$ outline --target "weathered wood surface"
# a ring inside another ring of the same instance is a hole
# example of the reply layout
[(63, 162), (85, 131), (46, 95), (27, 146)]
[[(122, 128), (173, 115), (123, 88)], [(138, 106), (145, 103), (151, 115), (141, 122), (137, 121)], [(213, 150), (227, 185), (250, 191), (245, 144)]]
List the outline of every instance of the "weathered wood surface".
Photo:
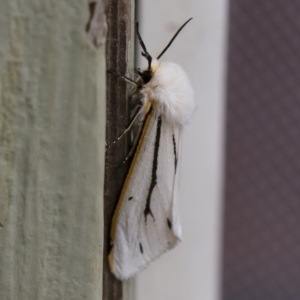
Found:
[(105, 125), (105, 49), (105, 36), (97, 49), (89, 44), (85, 30), (89, 16), (88, 1), (45, 1), (35, 0), (19, 1), (1, 0), (0, 5), (0, 204), (0, 300), (35, 300), (102, 299), (103, 200)]
[[(105, 183), (104, 222), (104, 250), (103, 273), (103, 300), (115, 300), (126, 299), (131, 287), (126, 285), (124, 291), (122, 291), (123, 286), (121, 281), (116, 279), (109, 269), (107, 258), (109, 241), (109, 234), (112, 216), (129, 164), (121, 166), (122, 162), (128, 153), (128, 135), (108, 150), (106, 156)], [(120, 74), (125, 74), (132, 76), (134, 61), (134, 0), (109, 0), (107, 4), (107, 21), (108, 25), (107, 42), (107, 68), (115, 71)], [(130, 90), (130, 86), (116, 76), (108, 75), (107, 80), (107, 127), (106, 132), (108, 145), (124, 130), (128, 124), (128, 116), (127, 101)]]

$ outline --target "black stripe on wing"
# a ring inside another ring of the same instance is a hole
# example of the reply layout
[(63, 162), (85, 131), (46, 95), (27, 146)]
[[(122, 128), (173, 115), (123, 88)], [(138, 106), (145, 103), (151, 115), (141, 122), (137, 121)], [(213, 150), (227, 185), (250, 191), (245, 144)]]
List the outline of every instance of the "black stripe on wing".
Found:
[(153, 220), (155, 220), (153, 213), (152, 213), (150, 205), (152, 193), (157, 183), (157, 178), (158, 158), (159, 148), (160, 144), (161, 130), (161, 125), (162, 123), (161, 116), (158, 116), (157, 126), (156, 133), (156, 137), (155, 142), (153, 159), (152, 166), (152, 172), (150, 186), (146, 201), (146, 204), (144, 212), (145, 219), (145, 223), (147, 223), (147, 216), (150, 215), (152, 216)]
[(177, 167), (177, 163), (178, 161), (176, 147), (177, 149), (175, 137), (173, 133), (172, 138), (173, 144), (174, 156), (174, 160), (175, 172), (176, 174)]

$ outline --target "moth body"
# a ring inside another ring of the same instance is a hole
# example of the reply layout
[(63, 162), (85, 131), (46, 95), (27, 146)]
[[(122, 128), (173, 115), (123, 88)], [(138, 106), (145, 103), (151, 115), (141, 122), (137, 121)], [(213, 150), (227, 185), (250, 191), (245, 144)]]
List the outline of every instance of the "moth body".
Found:
[[(153, 101), (153, 105), (155, 112), (164, 116), (170, 125), (184, 127), (191, 119), (196, 106), (194, 99), (194, 93), (188, 77), (183, 69), (177, 64), (169, 62), (160, 62), (157, 60), (153, 60), (151, 64), (151, 69), (152, 77), (150, 81), (142, 87), (143, 98)], [(146, 104), (147, 100), (142, 101)]]

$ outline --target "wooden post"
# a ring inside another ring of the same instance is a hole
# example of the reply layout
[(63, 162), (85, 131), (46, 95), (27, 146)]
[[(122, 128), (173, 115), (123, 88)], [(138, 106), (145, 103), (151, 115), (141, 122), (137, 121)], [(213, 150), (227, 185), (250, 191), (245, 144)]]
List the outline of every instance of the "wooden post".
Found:
[[(125, 137), (107, 151), (106, 158), (105, 181), (105, 193), (104, 216), (105, 223), (104, 230), (104, 251), (103, 274), (103, 300), (117, 300), (125, 298), (122, 289), (122, 282), (116, 279), (109, 269), (107, 259), (109, 240), (109, 234), (112, 215), (127, 171), (128, 165), (121, 166), (122, 162), (128, 153), (128, 139)], [(127, 71), (133, 71), (134, 59), (134, 0), (109, 0), (107, 8), (107, 21), (108, 25), (107, 46), (107, 68), (113, 70), (117, 73), (131, 75)], [(127, 101), (130, 87), (122, 80), (117, 78), (116, 76), (108, 75), (107, 86), (107, 142), (110, 143), (121, 133), (128, 124), (128, 116)]]
[[(0, 300), (44, 300), (102, 299), (103, 199), (105, 133), (105, 86), (106, 82), (105, 53), (105, 30), (99, 38), (97, 48), (88, 42), (86, 27), (89, 17), (88, 1), (51, 1), (29, 0), (21, 2), (2, 0), (0, 6), (0, 186)], [(99, 28), (105, 29), (105, 19), (103, 17)]]

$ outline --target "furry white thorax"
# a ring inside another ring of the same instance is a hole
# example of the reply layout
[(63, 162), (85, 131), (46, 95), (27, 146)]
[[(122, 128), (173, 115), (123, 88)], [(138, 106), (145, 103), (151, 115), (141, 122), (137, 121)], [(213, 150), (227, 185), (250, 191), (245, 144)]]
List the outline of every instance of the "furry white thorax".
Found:
[(157, 113), (164, 115), (166, 119), (171, 125), (184, 126), (191, 120), (196, 107), (194, 99), (194, 92), (188, 77), (183, 69), (178, 64), (167, 62), (160, 62), (157, 60), (153, 60), (151, 64), (151, 71), (153, 72), (153, 76), (149, 82), (145, 85), (144, 85), (142, 93), (144, 94), (145, 99), (149, 99), (154, 102), (153, 106)]

